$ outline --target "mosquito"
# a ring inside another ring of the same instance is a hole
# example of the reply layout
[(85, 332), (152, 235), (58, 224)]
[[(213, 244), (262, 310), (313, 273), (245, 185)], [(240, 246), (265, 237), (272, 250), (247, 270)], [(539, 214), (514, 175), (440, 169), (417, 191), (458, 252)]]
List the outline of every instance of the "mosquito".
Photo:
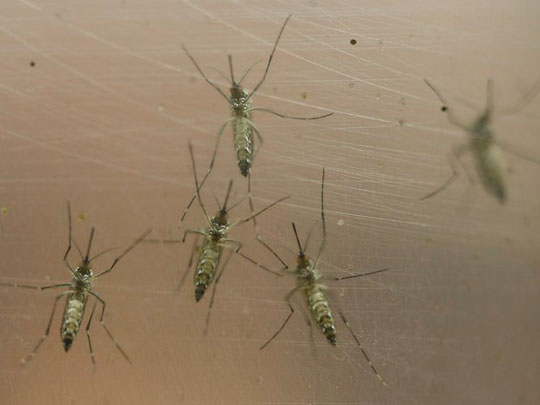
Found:
[[(281, 202), (291, 196), (285, 196), (275, 201), (257, 212), (247, 217), (231, 222), (228, 214), (232, 207), (228, 209), (227, 206), (233, 184), (232, 179), (229, 183), (226, 196), (223, 205), (218, 204), (219, 209), (214, 217), (210, 217), (205, 207), (200, 194), (200, 186), (196, 172), (196, 168), (193, 147), (190, 141), (189, 148), (195, 182), (197, 198), (209, 228), (189, 229), (184, 232), (182, 241), (184, 243), (188, 234), (197, 234), (203, 236), (203, 241), (196, 267), (195, 276), (195, 300), (199, 301), (212, 281), (214, 277), (221, 258), (224, 247), (233, 248), (236, 253), (253, 263), (258, 267), (276, 274), (281, 275), (261, 265), (241, 252), (242, 243), (228, 237), (229, 231), (237, 225), (248, 222), (261, 214), (273, 206)], [(276, 254), (272, 249), (268, 247), (273, 254)]]
[[(471, 124), (462, 123), (455, 115), (453, 109), (442, 94), (425, 78), (426, 83), (438, 97), (443, 104), (441, 111), (446, 113), (448, 120), (451, 124), (464, 130), (469, 136), (468, 143), (459, 145), (453, 149), (448, 158), (452, 173), (448, 179), (440, 186), (420, 199), (424, 200), (433, 197), (445, 189), (456, 180), (459, 175), (458, 164), (466, 152), (471, 152), (475, 161), (476, 171), (486, 191), (501, 203), (505, 203), (507, 199), (507, 189), (504, 176), (506, 168), (500, 143), (496, 141), (494, 133), (491, 127), (494, 113), (493, 81), (488, 79), (487, 84), (486, 107)], [(525, 108), (528, 104), (537, 94), (540, 89), (540, 80), (517, 103), (503, 110), (498, 111), (498, 115), (515, 113)], [(505, 146), (505, 150), (526, 159), (533, 160), (516, 152), (511, 151)]]
[[(297, 256), (297, 263), (294, 271), (297, 281), (297, 286), (290, 291), (286, 296), (286, 300), (289, 307), (290, 313), (280, 327), (259, 349), (263, 349), (273, 341), (285, 327), (293, 315), (295, 311), (292, 305), (291, 300), (295, 293), (299, 291), (303, 291), (306, 302), (316, 323), (327, 340), (332, 346), (336, 346), (337, 342), (336, 327), (335, 319), (324, 291), (328, 288), (320, 281), (327, 279), (336, 281), (371, 275), (383, 272), (389, 270), (389, 268), (382, 269), (365, 273), (351, 275), (343, 277), (322, 277), (318, 270), (318, 265), (320, 257), (325, 247), (327, 234), (324, 211), (324, 192), (325, 172), (324, 167), (322, 171), (321, 190), (321, 208), (322, 230), (322, 240), (317, 255), (314, 260), (305, 253), (310, 238), (311, 230), (308, 234), (303, 248), (301, 245), (296, 226), (294, 222), (292, 222), (293, 231), (298, 245), (299, 252)], [(368, 355), (341, 310), (338, 310), (340, 317), (359, 347), (363, 355), (373, 372), (384, 385), (388, 385), (376, 369)]]
[[(250, 93), (242, 86), (242, 82), (255, 64), (250, 67), (242, 77), (239, 82), (236, 82), (233, 71), (232, 55), (228, 54), (228, 60), (231, 78), (230, 79), (223, 75), (230, 84), (230, 90), (231, 96), (229, 97), (213, 82), (206, 76), (194, 58), (184, 45), (182, 45), (183, 49), (203, 78), (223, 96), (227, 101), (231, 108), (231, 117), (224, 122), (219, 130), (213, 155), (210, 166), (214, 165), (215, 160), (221, 137), (228, 123), (232, 123), (234, 145), (237, 162), (241, 173), (244, 177), (248, 176), (254, 159), (259, 149), (263, 142), (263, 138), (253, 122), (252, 117), (252, 111), (258, 111), (273, 114), (279, 117), (284, 118), (302, 120), (313, 120), (325, 118), (332, 115), (333, 113), (325, 114), (321, 116), (311, 117), (296, 117), (282, 114), (266, 108), (256, 108), (252, 107), (251, 98), (259, 89), (265, 81), (270, 66), (279, 41), (286, 26), (291, 16), (290, 14), (286, 19), (278, 35), (267, 63), (263, 76)], [(257, 136), (259, 143), (259, 147), (254, 152), (253, 132)], [(206, 177), (201, 182), (201, 186), (205, 183)], [(191, 204), (196, 197), (193, 196)]]
[[(104, 321), (106, 302), (93, 288), (92, 284), (95, 279), (112, 271), (119, 261), (152, 231), (148, 230), (136, 240), (118, 256), (114, 259), (110, 267), (94, 275), (92, 261), (112, 249), (106, 250), (90, 258), (90, 253), (95, 231), (93, 226), (91, 230), (87, 250), (84, 256), (77, 244), (72, 238), (71, 206), (68, 201), (69, 242), (63, 260), (72, 275), (70, 283), (61, 283), (43, 286), (37, 286), (12, 283), (0, 283), (5, 286), (42, 290), (64, 287), (69, 288), (56, 296), (51, 314), (45, 332), (28, 356), (22, 360), (23, 364), (29, 362), (37, 353), (42, 344), (48, 336), (58, 301), (65, 296), (67, 297), (61, 323), (60, 332), (61, 339), (65, 352), (69, 351), (79, 331), (89, 297), (93, 296), (96, 300), (86, 325), (85, 331), (87, 336), (90, 354), (94, 368), (96, 364), (90, 333), (90, 327), (98, 301), (102, 307), (99, 321), (109, 337), (124, 358), (131, 364), (131, 361), (126, 353), (116, 341)], [(78, 267), (74, 268), (70, 265), (67, 258), (72, 246), (73, 241), (81, 257), (81, 262)]]

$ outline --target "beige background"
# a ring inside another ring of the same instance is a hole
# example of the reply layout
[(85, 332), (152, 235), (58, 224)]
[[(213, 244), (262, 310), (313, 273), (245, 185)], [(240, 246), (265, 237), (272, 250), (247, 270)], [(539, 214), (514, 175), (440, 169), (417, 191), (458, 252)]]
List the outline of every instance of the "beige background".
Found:
[[(92, 328), (98, 368), (93, 372), (84, 332), (66, 356), (58, 337), (59, 316), (37, 357), (24, 368), (20, 364), (44, 331), (55, 293), (1, 287), (0, 295), (0, 403), (12, 404), (162, 404), (255, 403), (304, 404), (539, 404), (539, 294), (540, 166), (509, 155), (509, 204), (502, 206), (463, 176), (444, 193), (426, 202), (417, 199), (441, 184), (449, 173), (446, 156), (451, 147), (465, 140), (464, 133), (448, 124), (437, 99), (421, 79), (427, 77), (454, 102), (465, 120), (475, 116), (462, 102), (484, 105), (486, 79), (494, 78), (497, 105), (508, 105), (529, 89), (540, 73), (540, 8), (537, 1), (325, 1), (53, 1), (3, 0), (0, 4), (0, 206), (8, 209), (1, 217), (0, 281), (42, 284), (70, 279), (61, 261), (67, 242), (66, 200), (72, 200), (75, 239), (85, 246), (91, 225), (97, 228), (94, 252), (111, 247), (123, 247), (150, 226), (156, 237), (177, 237), (177, 221), (194, 188), (187, 150), (188, 138), (193, 141), (201, 176), (211, 154), (217, 130), (229, 113), (224, 99), (201, 79), (179, 45), (184, 41), (205, 71), (225, 89), (225, 81), (209, 66), (228, 72), (226, 54), (233, 53), (237, 77), (258, 59), (266, 59), (286, 14), (292, 13), (266, 82), (252, 102), (282, 112), (306, 116), (335, 112), (332, 118), (309, 122), (291, 121), (260, 113), (254, 118), (266, 141), (252, 171), (257, 208), (289, 193), (292, 198), (260, 217), (264, 236), (288, 263), (294, 264), (295, 245), (289, 221), (296, 220), (303, 238), (319, 216), (320, 166), (327, 167), (328, 246), (321, 263), (321, 272), (334, 276), (391, 266), (391, 271), (368, 278), (330, 284), (331, 303), (340, 306), (391, 389), (380, 385), (343, 325), (338, 323), (339, 347), (331, 348), (316, 329), (313, 346), (302, 312), (297, 312), (281, 335), (262, 353), (257, 348), (273, 333), (288, 313), (283, 297), (294, 284), (292, 275), (278, 280), (233, 257), (218, 290), (208, 336), (202, 337), (209, 296), (196, 305), (190, 278), (179, 294), (173, 291), (187, 262), (190, 246), (147, 244), (136, 249), (94, 287), (109, 302), (108, 325), (134, 362), (127, 365), (97, 322)], [(540, 158), (539, 97), (524, 112), (495, 120), (494, 129), (502, 140), (533, 157)], [(211, 189), (221, 198), (231, 176), (235, 182), (235, 200), (245, 194), (246, 183), (235, 167), (229, 128), (218, 154), (217, 168), (203, 194), (210, 212), (216, 209)], [(252, 226), (244, 224), (231, 234), (246, 243), (246, 253), (275, 268), (275, 260), (253, 242)], [(203, 224), (201, 210), (194, 206), (185, 224), (189, 228)], [(259, 64), (244, 82), (249, 89), (260, 78), (265, 64)], [(115, 253), (96, 259), (96, 269), (108, 267)], [(249, 213), (245, 204), (233, 211), (234, 218)], [(320, 228), (316, 228), (311, 251), (320, 239)]]

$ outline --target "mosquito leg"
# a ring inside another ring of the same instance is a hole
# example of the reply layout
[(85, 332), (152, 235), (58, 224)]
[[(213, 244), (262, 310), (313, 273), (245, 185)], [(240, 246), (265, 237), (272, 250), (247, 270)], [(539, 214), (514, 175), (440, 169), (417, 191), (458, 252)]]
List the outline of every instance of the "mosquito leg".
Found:
[(255, 159), (259, 152), (260, 148), (261, 148), (264, 141), (262, 136), (254, 124), (254, 123), (248, 120), (248, 122), (253, 131), (256, 135), (259, 142), (259, 144), (254, 152), (252, 159), (252, 165), (255, 160)]
[(447, 116), (448, 121), (453, 125), (461, 128), (467, 131), (469, 130), (468, 126), (460, 122), (455, 115), (452, 107), (450, 107), (446, 99), (428, 80), (424, 78), (425, 83), (430, 87), (435, 94), (436, 94), (443, 104), (441, 111), (445, 112)]
[(353, 331), (348, 321), (344, 316), (341, 310), (338, 307), (338, 311), (341, 318), (346, 326), (362, 352), (363, 355), (370, 367), (373, 372), (381, 382), (383, 385), (387, 386), (389, 385), (382, 377), (376, 369), (373, 364), (367, 353), (361, 344), (358, 338)]
[(94, 276), (93, 275), (93, 279), (94, 279), (103, 275), (113, 270), (113, 269), (120, 260), (134, 248), (149, 234), (153, 230), (149, 229), (146, 231), (130, 245), (118, 256), (114, 259), (112, 265), (107, 269), (101, 272)]
[(45, 341), (49, 334), (51, 325), (54, 315), (57, 304), (60, 298), (72, 292), (68, 290), (61, 293), (56, 296), (51, 314), (46, 328), (45, 332), (28, 356), (23, 359), (22, 362), (24, 364), (30, 361), (36, 354), (42, 343)]
[(125, 359), (131, 364), (132, 364), (131, 360), (130, 359), (126, 353), (122, 348), (117, 342), (110, 331), (106, 325), (104, 321), (104, 317), (106, 306), (106, 302), (96, 293), (92, 291), (87, 291), (91, 294), (102, 304), (102, 309), (100, 319), (99, 321), (105, 330), (107, 334), (116, 347)]
[[(283, 265), (284, 269), (288, 269), (288, 266), (270, 246), (264, 241), (260, 235), (256, 219), (256, 217), (253, 217), (253, 221), (254, 229), (256, 240), (260, 243), (276, 257), (282, 265)], [(251, 191), (251, 177), (249, 174), (248, 179), (248, 198), (250, 207), (250, 211), (252, 215), (255, 213), (254, 208)]]
[(191, 229), (185, 231), (182, 239), (182, 243), (184, 243), (188, 234), (197, 234), (199, 235), (208, 236), (204, 231), (200, 230), (197, 230)]
[(288, 322), (294, 313), (295, 312), (293, 307), (291, 303), (291, 299), (294, 294), (297, 291), (301, 288), (303, 288), (301, 286), (297, 286), (287, 294), (286, 299), (290, 312), (289, 314), (283, 323), (273, 336), (263, 344), (259, 349), (261, 350), (263, 349), (271, 343), (279, 334), (285, 327)]
[(216, 278), (213, 288), (209, 306), (208, 311), (206, 318), (205, 326), (203, 334), (205, 337), (207, 334), (210, 318), (212, 308), (213, 308), (216, 289), (218, 284), (231, 257), (232, 257), (233, 251), (230, 251), (226, 259), (221, 268), (220, 272)]
[(96, 367), (96, 363), (92, 344), (91, 339), (90, 331), (89, 331), (91, 324), (95, 311), (97, 305), (97, 301), (95, 301), (94, 304), (93, 308), (87, 323), (86, 329), (86, 333), (88, 341), (89, 348), (90, 354), (94, 369), (94, 371)]
[(333, 112), (328, 113), (320, 116), (310, 117), (302, 117), (292, 116), (284, 114), (282, 114), (266, 108), (253, 108), (248, 110), (249, 111), (258, 111), (263, 112), (270, 113), (279, 117), (287, 119), (304, 120), (315, 120), (325, 118), (330, 116), (333, 115)]
[(39, 290), (39, 291), (47, 289), (63, 287), (68, 287), (72, 285), (69, 283), (62, 283), (44, 286), (36, 286), (24, 284), (14, 283), (8, 283), (0, 282), (0, 285), (5, 286), (18, 288), (22, 288)]
[(185, 282), (186, 279), (192, 267), (193, 263), (193, 261), (200, 237), (198, 236), (195, 240), (192, 249), (189, 260), (188, 265), (178, 285), (177, 286), (176, 291), (179, 291)]
[(448, 179), (440, 186), (433, 191), (426, 195), (420, 198), (420, 200), (425, 200), (430, 198), (438, 194), (444, 190), (456, 180), (460, 174), (458, 168), (458, 164), (459, 160), (463, 155), (469, 148), (468, 144), (463, 144), (453, 149), (453, 150), (448, 157), (448, 161), (452, 170), (452, 173)]
[(69, 200), (67, 204), (68, 216), (68, 238), (69, 236), (68, 242), (68, 246), (63, 259), (65, 262), (71, 249), (72, 245), (72, 228), (71, 213), (71, 209), (70, 202)]
[(183, 43), (182, 47), (185, 52), (192, 62), (201, 75), (207, 82), (209, 84), (213, 87), (227, 100), (229, 104), (231, 103), (230, 99), (225, 94), (218, 86), (211, 81), (209, 79), (204, 73), (200, 67), (199, 65), (191, 54), (187, 49)]
[(226, 238), (222, 239), (222, 246), (227, 246), (227, 244), (232, 244), (238, 246), (236, 247), (238, 248), (234, 249), (234, 252), (239, 255), (253, 264), (258, 268), (271, 273), (278, 276), (283, 276), (283, 274), (270, 269), (267, 267), (258, 263), (257, 261), (246, 255), (242, 252), (240, 251), (242, 247), (243, 246), (241, 242), (235, 240), (233, 239)]
[(355, 274), (347, 276), (341, 277), (332, 277), (331, 280), (336, 281), (337, 281), (354, 278), (367, 276), (375, 274), (381, 273), (390, 269), (391, 268), (385, 268), (360, 274)]
[[(221, 127), (219, 131), (216, 139), (216, 143), (210, 164), (208, 169), (199, 185), (199, 191), (200, 191), (206, 180), (213, 168), (221, 138), (225, 128), (232, 118), (228, 118), (225, 122)], [(197, 197), (197, 192), (195, 192), (192, 197), (190, 201), (183, 212), (178, 226), (181, 227), (182, 224), (187, 214), (187, 213)]]
[(292, 15), (289, 15), (282, 26), (270, 55), (262, 78), (261, 79), (257, 84), (252, 91), (245, 100), (244, 103), (246, 103), (256, 92), (261, 86), (264, 82), (265, 80), (270, 66), (276, 49), (282, 34), (291, 16)]

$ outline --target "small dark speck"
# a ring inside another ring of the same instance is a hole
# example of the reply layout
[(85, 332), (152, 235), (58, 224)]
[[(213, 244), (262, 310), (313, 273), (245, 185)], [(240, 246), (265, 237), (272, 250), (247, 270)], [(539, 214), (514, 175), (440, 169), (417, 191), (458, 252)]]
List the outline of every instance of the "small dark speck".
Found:
[(350, 82), (348, 85), (349, 88), (351, 88), (355, 87), (355, 83), (354, 82)]
[(33, 61), (31, 61), (30, 64), (31, 67), (34, 67), (35, 66), (35, 62)]
[(446, 112), (448, 108), (446, 107), (448, 106), (442, 106), (441, 109), (442, 112)]
[(351, 45), (356, 45), (357, 44), (357, 40), (355, 39), (351, 39), (350, 42)]

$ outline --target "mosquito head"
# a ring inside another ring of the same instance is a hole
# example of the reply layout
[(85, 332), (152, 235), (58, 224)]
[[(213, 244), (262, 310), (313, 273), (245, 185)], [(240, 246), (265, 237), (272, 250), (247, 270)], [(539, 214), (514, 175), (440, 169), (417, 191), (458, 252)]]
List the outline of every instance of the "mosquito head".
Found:
[(230, 180), (227, 191), (223, 206), (220, 205), (219, 201), (216, 196), (216, 201), (218, 205), (219, 209), (214, 218), (214, 222), (219, 225), (221, 226), (225, 226), (229, 224), (229, 218), (227, 206), (231, 192), (232, 188), (233, 182), (234, 181)]

